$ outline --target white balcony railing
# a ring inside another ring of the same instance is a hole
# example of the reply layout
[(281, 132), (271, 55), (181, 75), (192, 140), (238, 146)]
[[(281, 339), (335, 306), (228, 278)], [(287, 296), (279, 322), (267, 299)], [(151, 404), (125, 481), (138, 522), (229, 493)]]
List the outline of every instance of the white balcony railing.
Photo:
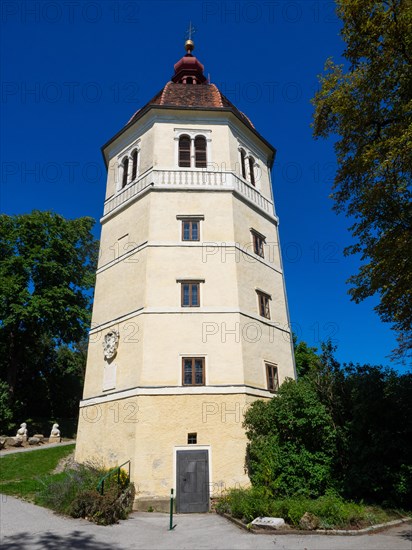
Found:
[(254, 204), (267, 213), (273, 216), (274, 212), (273, 203), (264, 197), (253, 187), (238, 177), (235, 173), (226, 171), (221, 172), (198, 170), (150, 170), (143, 175), (133, 183), (128, 185), (105, 202), (103, 215), (105, 216), (126, 203), (149, 187), (161, 189), (177, 189), (231, 190), (242, 196), (250, 202)]

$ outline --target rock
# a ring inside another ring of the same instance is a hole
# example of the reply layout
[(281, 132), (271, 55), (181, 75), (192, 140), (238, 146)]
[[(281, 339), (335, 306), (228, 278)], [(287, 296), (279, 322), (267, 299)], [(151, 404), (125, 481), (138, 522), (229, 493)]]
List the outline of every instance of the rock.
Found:
[(45, 436), (42, 434), (34, 434), (33, 437), (37, 438), (41, 441), (39, 442), (43, 442)]
[(259, 517), (254, 519), (251, 523), (253, 525), (257, 527), (262, 527), (266, 528), (279, 529), (285, 526), (285, 522), (283, 518), (267, 517)]
[(36, 445), (40, 443), (40, 439), (34, 436), (32, 438), (31, 436), (28, 440), (29, 445)]
[(14, 447), (18, 447), (22, 446), (23, 440), (22, 438), (14, 437), (8, 437), (5, 442), (6, 445), (9, 446)]
[(320, 521), (318, 517), (311, 513), (307, 512), (302, 516), (302, 517), (299, 522), (299, 525), (301, 529), (310, 530), (314, 530), (318, 528), (320, 524)]
[(48, 443), (60, 443), (61, 441), (61, 437), (59, 436), (50, 436), (48, 441), (50, 442)]
[(0, 449), (3, 449), (5, 446), (6, 438), (0, 438)]

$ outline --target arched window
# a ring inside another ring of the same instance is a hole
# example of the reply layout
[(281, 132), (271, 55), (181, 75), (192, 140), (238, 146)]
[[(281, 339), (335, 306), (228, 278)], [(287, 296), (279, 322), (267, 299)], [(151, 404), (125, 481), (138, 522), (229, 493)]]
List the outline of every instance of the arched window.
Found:
[(194, 141), (195, 149), (195, 168), (206, 168), (207, 164), (206, 149), (206, 141), (205, 137), (201, 136), (197, 136)]
[(126, 186), (128, 178), (128, 173), (129, 161), (128, 157), (125, 157), (122, 162), (123, 169), (122, 184), (122, 188), (124, 188)]
[(186, 84), (193, 84), (193, 79), (192, 77), (188, 77), (186, 80)]
[(137, 175), (137, 170), (138, 152), (136, 148), (132, 153), (132, 176), (131, 181), (134, 181)]
[(255, 175), (254, 170), (255, 162), (253, 158), (254, 157), (249, 156), (249, 168), (250, 178), (250, 182), (254, 187), (255, 185)]
[(179, 167), (190, 167), (190, 148), (191, 144), (190, 137), (186, 135), (184, 135), (179, 138)]
[(243, 178), (246, 179), (246, 154), (244, 150), (245, 149), (240, 149), (241, 165), (241, 173)]

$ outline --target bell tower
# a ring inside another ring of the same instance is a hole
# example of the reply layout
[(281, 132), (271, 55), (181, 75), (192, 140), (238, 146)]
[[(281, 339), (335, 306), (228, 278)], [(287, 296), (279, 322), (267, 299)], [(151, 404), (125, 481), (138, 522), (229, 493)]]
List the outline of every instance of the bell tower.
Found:
[(75, 460), (99, 459), (109, 467), (131, 460), (131, 477), (136, 486), (136, 507), (144, 511), (150, 506), (166, 511), (171, 487), (175, 489), (177, 512), (207, 512), (211, 497), (228, 488), (250, 483), (244, 468), (247, 439), (242, 424), (245, 409), (256, 399), (272, 399), (285, 377), (295, 378), (294, 360), (271, 179), (275, 150), (250, 122), (204, 75), (204, 67), (193, 54), (194, 44), (191, 39), (186, 42), (186, 54), (175, 64), (172, 79), (101, 148), (108, 172), (92, 320), (83, 398), (81, 402)]

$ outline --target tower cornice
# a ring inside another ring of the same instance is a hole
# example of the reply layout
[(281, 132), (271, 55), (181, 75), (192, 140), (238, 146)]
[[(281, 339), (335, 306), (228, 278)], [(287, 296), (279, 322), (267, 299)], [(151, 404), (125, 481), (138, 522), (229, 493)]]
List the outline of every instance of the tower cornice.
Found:
[(143, 117), (150, 112), (156, 113), (169, 112), (183, 112), (187, 113), (192, 112), (203, 113), (211, 113), (229, 115), (233, 116), (238, 123), (240, 123), (243, 128), (251, 133), (256, 137), (268, 148), (270, 152), (268, 160), (268, 168), (271, 169), (275, 160), (276, 152), (276, 148), (269, 143), (253, 126), (246, 124), (241, 115), (229, 107), (189, 107), (162, 105), (148, 105), (139, 111), (137, 119), (133, 117), (129, 123), (125, 126), (103, 145), (101, 149), (106, 168), (108, 168), (108, 160), (105, 153), (108, 147), (112, 144), (139, 121), (142, 121)]

